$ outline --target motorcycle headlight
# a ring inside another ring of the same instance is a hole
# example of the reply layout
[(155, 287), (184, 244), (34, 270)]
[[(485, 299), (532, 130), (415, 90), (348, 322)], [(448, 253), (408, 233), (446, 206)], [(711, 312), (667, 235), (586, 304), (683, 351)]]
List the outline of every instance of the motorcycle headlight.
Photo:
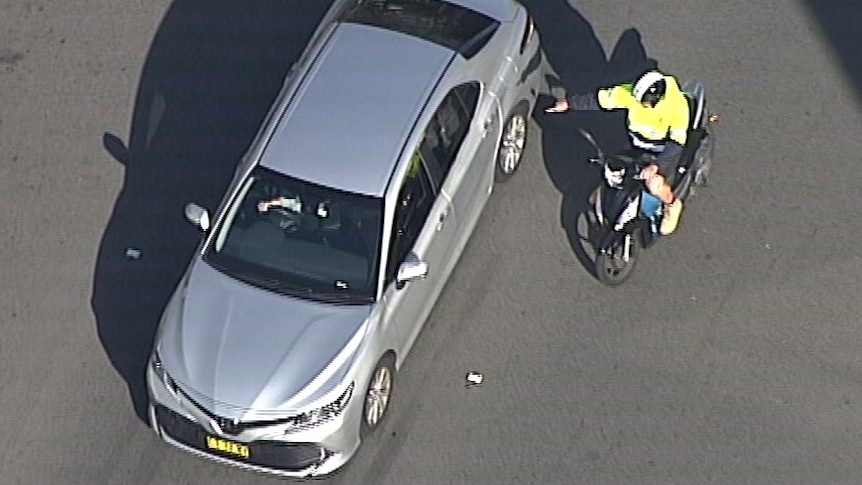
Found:
[(609, 166), (605, 164), (604, 171), (604, 177), (607, 183), (610, 187), (615, 188), (621, 186), (623, 182), (625, 172), (625, 168), (621, 168), (614, 170)]
[(340, 415), (346, 407), (352, 396), (354, 388), (354, 383), (351, 383), (340, 396), (336, 400), (329, 404), (320, 408), (305, 412), (291, 417), (286, 420), (289, 425), (285, 432), (294, 432), (309, 429), (325, 423)]

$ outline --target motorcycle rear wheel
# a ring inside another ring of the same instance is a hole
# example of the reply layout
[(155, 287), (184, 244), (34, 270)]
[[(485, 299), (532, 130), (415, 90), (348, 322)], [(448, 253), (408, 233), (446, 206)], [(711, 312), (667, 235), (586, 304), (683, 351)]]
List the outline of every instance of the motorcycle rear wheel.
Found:
[[(639, 235), (635, 232), (622, 240), (608, 251), (601, 251), (596, 255), (595, 268), (595, 272), (598, 280), (603, 284), (607, 286), (618, 286), (624, 283), (631, 275), (637, 262), (640, 250)], [(623, 259), (626, 244), (629, 245), (629, 256), (628, 260)]]

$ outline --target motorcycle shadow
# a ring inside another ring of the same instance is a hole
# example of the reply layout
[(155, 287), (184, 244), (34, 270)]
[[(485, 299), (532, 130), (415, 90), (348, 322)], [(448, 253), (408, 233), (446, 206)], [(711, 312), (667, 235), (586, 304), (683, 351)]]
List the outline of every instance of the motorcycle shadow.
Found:
[(563, 195), (560, 210), (560, 223), (566, 234), (570, 248), (578, 261), (588, 273), (595, 277), (595, 238), (585, 223), (591, 211), (589, 196), (601, 181), (600, 167), (589, 163), (589, 158), (595, 154), (594, 148), (577, 134), (579, 127), (594, 135), (600, 147), (609, 152), (615, 147), (622, 146), (627, 139), (624, 112), (579, 112), (563, 114), (548, 114), (543, 111), (564, 95), (591, 92), (597, 88), (631, 80), (639, 73), (656, 66), (656, 62), (648, 57), (639, 32), (633, 27), (622, 32), (609, 55), (597, 37), (589, 21), (570, 2), (563, 0), (523, 0), (535, 20), (544, 45), (547, 64), (546, 70), (547, 92), (540, 99), (534, 117), (542, 132), (542, 150), (546, 170), (554, 186)]
[(575, 214), (575, 218), (574, 223), (566, 225), (566, 230), (570, 245), (575, 255), (579, 262), (590, 274), (593, 278), (599, 278), (596, 269), (596, 257), (598, 253), (598, 238), (599, 230), (593, 209), (588, 209)]

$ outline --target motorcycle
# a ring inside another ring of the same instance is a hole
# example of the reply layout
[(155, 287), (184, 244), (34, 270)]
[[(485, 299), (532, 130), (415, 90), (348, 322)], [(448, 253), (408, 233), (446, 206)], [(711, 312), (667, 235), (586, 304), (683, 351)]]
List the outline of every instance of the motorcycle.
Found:
[[(642, 249), (647, 249), (661, 238), (659, 229), (663, 215), (663, 203), (648, 191), (639, 173), (655, 160), (656, 155), (648, 152), (621, 153), (608, 156), (604, 154), (589, 132), (580, 129), (581, 134), (592, 144), (598, 155), (588, 161), (604, 166), (602, 180), (590, 198), (591, 208), (587, 214), (590, 227), (590, 239), (596, 250), (595, 273), (598, 280), (608, 286), (618, 286), (624, 283), (631, 275)], [(691, 123), (686, 145), (683, 149), (673, 185), (674, 195), (684, 202), (692, 195), (694, 186), (706, 187), (713, 159), (715, 136), (713, 125), (720, 120), (717, 114), (706, 114), (705, 90), (700, 82), (690, 80), (683, 84), (682, 89), (689, 101)]]

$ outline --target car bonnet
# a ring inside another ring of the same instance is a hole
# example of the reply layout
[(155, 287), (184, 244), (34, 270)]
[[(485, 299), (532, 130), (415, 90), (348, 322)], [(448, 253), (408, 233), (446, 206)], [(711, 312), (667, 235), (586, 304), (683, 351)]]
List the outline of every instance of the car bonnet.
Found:
[(240, 419), (247, 414), (279, 410), (318, 376), (363, 331), (371, 306), (362, 306), (325, 304), (282, 295), (248, 285), (221, 273), (198, 259), (191, 272), (178, 316), (165, 323), (160, 344), (160, 356), (172, 378), (196, 403), (221, 416)]

